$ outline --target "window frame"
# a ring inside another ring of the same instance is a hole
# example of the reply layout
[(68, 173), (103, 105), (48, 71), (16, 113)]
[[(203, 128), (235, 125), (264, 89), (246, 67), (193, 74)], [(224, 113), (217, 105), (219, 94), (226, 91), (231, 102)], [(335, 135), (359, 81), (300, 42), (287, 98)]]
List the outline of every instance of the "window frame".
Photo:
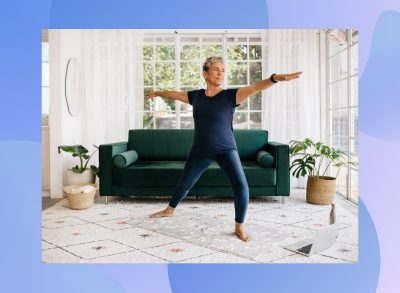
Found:
[[(253, 63), (260, 63), (261, 71), (261, 79), (263, 78), (265, 69), (263, 67), (265, 55), (260, 57), (262, 58), (255, 60), (250, 59), (249, 48), (254, 45), (262, 46), (261, 30), (237, 31), (201, 31), (197, 32), (189, 29), (188, 31), (178, 32), (167, 31), (162, 33), (158, 32), (145, 33), (143, 45), (153, 47), (153, 56), (152, 60), (143, 60), (144, 64), (151, 63), (153, 70), (153, 84), (144, 86), (144, 91), (154, 90), (158, 87), (155, 75), (156, 63), (171, 62), (172, 60), (157, 62), (155, 54), (157, 45), (175, 45), (175, 90), (180, 91), (184, 88), (199, 88), (203, 86), (202, 73), (201, 69), (204, 57), (202, 54), (203, 45), (221, 45), (225, 62), (226, 72), (223, 87), (228, 88), (246, 86), (244, 85), (228, 85), (228, 80), (229, 62), (246, 62), (247, 66), (246, 81), (250, 85), (250, 65)], [(195, 85), (181, 85), (180, 75), (182, 63), (191, 62), (190, 60), (181, 60), (181, 47), (185, 45), (195, 45), (200, 47), (200, 59), (192, 62), (199, 64), (200, 69), (199, 74), (199, 84)], [(245, 44), (247, 47), (247, 58), (244, 60), (228, 60), (227, 55), (227, 49), (230, 44), (235, 45), (241, 45)], [(237, 116), (245, 113), (246, 117), (246, 129), (256, 128), (251, 126), (250, 120), (253, 113), (259, 113), (261, 120), (262, 112), (262, 105), (259, 110), (250, 108), (250, 98), (244, 103), (247, 103), (245, 109), (236, 108), (235, 112), (234, 121)], [(182, 101), (175, 101), (175, 109), (171, 111), (175, 116), (175, 129), (181, 129), (182, 114), (192, 110), (191, 105), (189, 105), (189, 109), (182, 111), (181, 106)], [(152, 118), (152, 128), (157, 129), (155, 110), (143, 110), (144, 117), (149, 113), (153, 113)], [(214, 38), (214, 41), (207, 42), (203, 42), (203, 38)], [(158, 41), (164, 38), (169, 41), (160, 43)], [(186, 41), (190, 38), (197, 38), (197, 41)], [(246, 37), (246, 43), (242, 40)], [(261, 122), (258, 128), (261, 128)], [(220, 41), (216, 41), (219, 37)], [(229, 41), (233, 38), (233, 42)], [(234, 122), (233, 126), (236, 128)]]
[[(353, 137), (352, 134), (352, 127), (356, 122), (355, 117), (358, 116), (358, 107), (359, 109), (358, 97), (355, 99), (353, 89), (352, 81), (355, 77), (357, 79), (357, 83), (355, 83), (355, 87), (357, 87), (357, 95), (358, 95), (358, 78), (359, 74), (358, 65), (356, 70), (352, 67), (359, 60), (353, 60), (352, 52), (354, 47), (357, 46), (358, 51), (358, 40), (353, 42), (353, 37), (358, 35), (358, 30), (347, 29), (344, 33), (346, 40), (346, 44), (345, 48), (339, 50), (331, 55), (331, 33), (343, 33), (338, 30), (329, 30), (326, 32), (327, 52), (327, 95), (328, 99), (327, 108), (329, 144), (334, 147), (338, 147), (337, 145), (333, 145), (333, 121), (332, 119), (334, 112), (347, 111), (347, 149), (351, 156), (352, 157), (356, 157), (358, 162), (359, 151), (358, 153), (358, 125)], [(353, 180), (352, 176), (353, 172), (356, 172), (357, 180), (358, 183), (359, 169), (349, 165), (346, 169), (347, 173), (346, 180), (346, 192), (345, 194), (339, 191), (340, 180), (338, 175), (337, 186), (337, 194), (355, 204), (358, 204), (359, 194), (359, 190), (358, 186), (356, 187), (357, 193), (356, 198), (352, 194), (354, 187), (352, 184)], [(340, 81), (346, 81), (347, 89), (346, 93), (347, 99), (347, 105), (332, 107), (332, 98), (331, 93), (332, 89), (332, 85), (339, 84)], [(344, 52), (346, 53), (347, 67), (346, 76), (333, 80), (331, 74), (332, 60)], [(336, 175), (336, 169), (334, 172), (333, 167), (330, 167), (330, 172), (331, 176)], [(352, 116), (352, 111), (357, 111), (357, 115)], [(352, 141), (354, 141), (354, 146), (355, 150), (352, 150)], [(357, 101), (356, 105), (352, 103), (353, 99)]]

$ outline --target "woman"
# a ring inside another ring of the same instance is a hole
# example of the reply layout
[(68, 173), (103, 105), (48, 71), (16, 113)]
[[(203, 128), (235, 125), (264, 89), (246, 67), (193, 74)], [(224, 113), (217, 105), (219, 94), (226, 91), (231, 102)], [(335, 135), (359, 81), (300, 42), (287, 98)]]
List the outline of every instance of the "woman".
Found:
[(215, 160), (228, 177), (232, 185), (234, 193), (235, 217), (235, 233), (242, 241), (248, 241), (253, 238), (245, 232), (243, 225), (249, 199), (249, 189), (239, 157), (233, 131), (232, 122), (235, 109), (248, 98), (280, 81), (288, 81), (299, 77), (301, 72), (289, 74), (274, 74), (269, 78), (241, 88), (224, 90), (220, 87), (223, 83), (225, 71), (223, 57), (211, 57), (206, 59), (203, 68), (203, 76), (207, 84), (207, 88), (188, 92), (164, 91), (148, 93), (144, 98), (153, 98), (157, 96), (167, 99), (178, 100), (192, 105), (195, 128), (194, 142), (186, 161), (183, 174), (166, 209), (151, 215), (151, 218), (172, 217), (176, 207), (198, 180), (202, 174), (214, 160)]

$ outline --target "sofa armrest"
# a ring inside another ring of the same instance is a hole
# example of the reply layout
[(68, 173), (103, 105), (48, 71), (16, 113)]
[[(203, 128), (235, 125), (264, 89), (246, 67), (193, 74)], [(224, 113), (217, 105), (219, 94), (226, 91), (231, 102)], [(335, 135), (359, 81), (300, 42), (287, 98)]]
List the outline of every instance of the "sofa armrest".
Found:
[(277, 195), (281, 196), (290, 194), (290, 187), (289, 158), (289, 145), (276, 142), (269, 142), (265, 145), (265, 149), (274, 156), (276, 164), (277, 174)]
[(118, 143), (105, 144), (99, 145), (99, 180), (100, 186), (99, 191), (100, 195), (104, 196), (111, 195), (112, 185), (113, 157), (118, 154), (127, 151), (128, 147), (128, 142), (116, 142)]

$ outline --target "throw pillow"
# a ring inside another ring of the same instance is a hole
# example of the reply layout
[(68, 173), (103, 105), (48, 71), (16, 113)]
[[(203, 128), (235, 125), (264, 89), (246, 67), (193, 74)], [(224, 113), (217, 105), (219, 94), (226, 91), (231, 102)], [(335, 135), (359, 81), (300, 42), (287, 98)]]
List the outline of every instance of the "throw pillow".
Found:
[(128, 150), (130, 151), (123, 152), (114, 156), (113, 160), (114, 166), (118, 168), (122, 168), (126, 167), (131, 164), (135, 162), (138, 158), (138, 153), (134, 150)]
[(275, 159), (272, 154), (264, 150), (262, 150), (258, 152), (256, 156), (256, 159), (259, 165), (260, 165), (263, 167), (275, 167)]

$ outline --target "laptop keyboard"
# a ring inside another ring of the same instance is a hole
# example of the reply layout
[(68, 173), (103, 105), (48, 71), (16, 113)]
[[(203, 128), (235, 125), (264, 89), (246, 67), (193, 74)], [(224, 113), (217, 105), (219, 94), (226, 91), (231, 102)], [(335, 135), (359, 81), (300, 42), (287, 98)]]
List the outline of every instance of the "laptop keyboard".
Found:
[(303, 247), (297, 250), (300, 252), (307, 254), (309, 254), (311, 250), (312, 244), (310, 244), (308, 245)]

